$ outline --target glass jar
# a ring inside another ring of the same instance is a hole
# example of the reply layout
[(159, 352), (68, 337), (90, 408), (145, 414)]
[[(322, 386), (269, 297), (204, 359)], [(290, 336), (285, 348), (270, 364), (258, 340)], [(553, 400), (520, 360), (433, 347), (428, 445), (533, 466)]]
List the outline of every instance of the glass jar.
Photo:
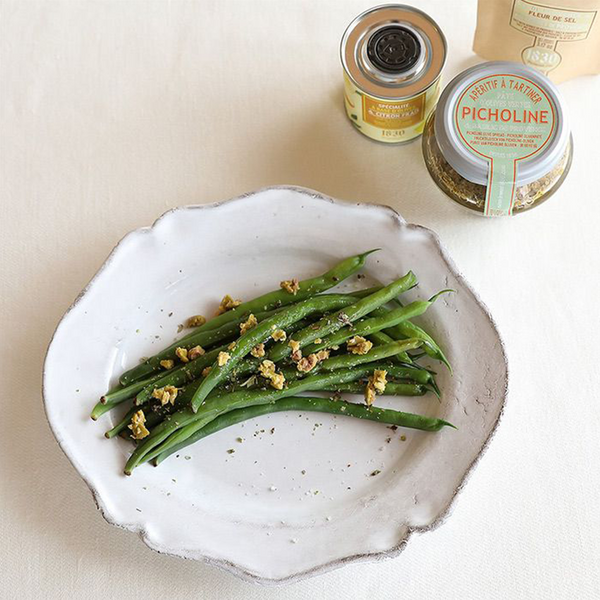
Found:
[(494, 62), (478, 65), (460, 74), (446, 87), (435, 110), (426, 122), (423, 138), (424, 159), (430, 174), (440, 189), (461, 205), (488, 216), (511, 215), (526, 211), (544, 202), (559, 188), (568, 173), (572, 159), (572, 140), (566, 117), (564, 103), (557, 89), (547, 78), (526, 66), (507, 62)]

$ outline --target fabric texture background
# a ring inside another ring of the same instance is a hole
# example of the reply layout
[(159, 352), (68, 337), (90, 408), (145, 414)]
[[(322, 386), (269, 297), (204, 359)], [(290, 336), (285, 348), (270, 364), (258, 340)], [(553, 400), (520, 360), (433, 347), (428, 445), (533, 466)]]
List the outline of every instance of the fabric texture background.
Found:
[[(513, 219), (485, 220), (452, 203), (436, 187), (425, 170), (419, 143), (389, 148), (360, 136), (344, 115), (338, 45), (345, 26), (372, 3), (358, 0), (116, 1), (53, 0), (0, 2), (0, 250), (1, 385), (0, 484), (0, 598), (102, 598), (303, 599), (307, 598), (516, 599), (596, 598), (600, 584), (600, 469), (599, 362), (597, 356), (600, 255), (599, 77), (579, 78), (560, 85), (571, 110), (576, 160), (560, 192), (543, 206)], [(408, 220), (434, 229), (495, 317), (509, 352), (511, 379), (507, 411), (493, 443), (462, 494), (449, 521), (435, 532), (414, 538), (399, 559), (348, 567), (289, 587), (262, 589), (202, 564), (158, 555), (146, 548), (136, 536), (105, 524), (85, 485), (55, 443), (45, 419), (40, 392), (43, 356), (58, 320), (119, 239), (132, 229), (149, 224), (171, 206), (217, 201), (270, 184), (298, 184), (346, 200), (390, 204)], [(480, 60), (471, 50), (476, 18), (476, 0), (418, 2), (446, 31), (450, 50), (444, 81)]]

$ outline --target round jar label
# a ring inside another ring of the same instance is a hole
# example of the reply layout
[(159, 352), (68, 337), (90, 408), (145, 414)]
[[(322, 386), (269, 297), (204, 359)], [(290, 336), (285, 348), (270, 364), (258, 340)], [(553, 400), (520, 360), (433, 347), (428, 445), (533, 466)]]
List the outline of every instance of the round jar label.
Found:
[(525, 77), (512, 74), (495, 74), (483, 77), (472, 83), (463, 91), (456, 105), (454, 122), (461, 141), (469, 151), (487, 160), (489, 165), (484, 215), (489, 216), (500, 216), (512, 214), (518, 178), (519, 161), (529, 160), (541, 151), (551, 138), (556, 126), (556, 111), (547, 93), (539, 86)]

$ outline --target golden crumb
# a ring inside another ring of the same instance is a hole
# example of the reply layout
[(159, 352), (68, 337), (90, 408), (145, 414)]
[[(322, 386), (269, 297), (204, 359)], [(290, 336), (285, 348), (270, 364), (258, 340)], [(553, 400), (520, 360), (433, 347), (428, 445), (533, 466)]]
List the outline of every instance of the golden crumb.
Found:
[(293, 279), (280, 282), (280, 287), (287, 292), (291, 294), (296, 295), (300, 288), (299, 286), (299, 282), (297, 278), (293, 278)]
[(285, 380), (285, 379), (284, 375), (280, 373), (279, 374), (275, 373), (270, 379), (271, 379), (271, 386), (276, 389), (278, 390), (282, 390), (284, 386)]
[(227, 348), (230, 350), (230, 351), (235, 349), (236, 347), (236, 342), (234, 341), (229, 344)]
[(208, 366), (204, 368), (201, 374), (202, 374), (203, 377), (209, 376), (207, 375), (211, 372), (212, 368), (211, 366)]
[(259, 371), (264, 378), (270, 378), (275, 372), (275, 362), (268, 360), (263, 360), (259, 367)]
[(365, 400), (367, 405), (370, 406), (375, 402), (376, 393), (384, 393), (387, 382), (387, 371), (383, 370), (374, 370), (373, 374), (369, 377), (367, 385), (365, 389)]
[(316, 338), (313, 343), (316, 344), (321, 344), (323, 340), (321, 339), (323, 338)]
[(259, 343), (261, 344), (256, 345), (250, 352), (251, 355), (257, 358), (261, 358), (265, 356), (265, 347), (264, 343)]
[(325, 360), (329, 358), (330, 352), (329, 350), (320, 350), (320, 351), (316, 353), (317, 358), (319, 362)]
[(217, 360), (218, 367), (219, 366), (223, 366), (229, 361), (231, 357), (229, 353), (221, 351), (218, 355)]
[(205, 354), (205, 350), (199, 345), (197, 345), (189, 350), (188, 352), (188, 356), (189, 360), (194, 360), (199, 357), (204, 355)]
[(319, 362), (316, 354), (311, 354), (308, 356), (300, 359), (297, 364), (297, 370), (301, 372), (308, 372), (312, 370)]
[(368, 406), (372, 406), (375, 400), (376, 394), (375, 396), (375, 391), (371, 384), (367, 384), (366, 388), (365, 389), (365, 401), (367, 405)]
[(272, 332), (271, 336), (275, 341), (279, 341), (283, 342), (287, 339), (287, 335), (285, 331), (282, 329), (277, 329)]
[(185, 363), (189, 362), (188, 353), (187, 349), (181, 347), (177, 347), (175, 352), (176, 356), (180, 359), (181, 362)]
[(200, 315), (196, 315), (189, 317), (186, 322), (186, 327), (191, 328), (193, 328), (201, 326), (205, 324), (206, 323), (206, 319), (204, 316)]
[(134, 439), (139, 440), (144, 438), (149, 435), (150, 431), (146, 428), (145, 423), (146, 419), (143, 410), (140, 410), (132, 415), (131, 423), (127, 426), (132, 432), (131, 437)]
[(235, 300), (229, 295), (225, 295), (222, 299), (216, 313), (217, 316), (237, 307), (243, 302), (239, 299)]
[(354, 336), (347, 341), (347, 349), (350, 353), (359, 355), (363, 355), (368, 353), (371, 349), (373, 347), (373, 343), (361, 336)]
[(240, 335), (243, 335), (248, 331), (255, 327), (258, 323), (258, 322), (254, 314), (250, 314), (247, 320), (244, 322), (240, 324)]
[(178, 388), (171, 385), (169, 385), (162, 388), (156, 388), (153, 390), (152, 397), (160, 400), (162, 407), (169, 403), (173, 405), (178, 394)]
[(369, 380), (372, 384), (374, 388), (378, 393), (383, 394), (385, 390), (387, 382), (387, 370), (374, 370), (373, 374)]
[(300, 344), (299, 342), (294, 340), (289, 340), (288, 345), (292, 351), (291, 357), (294, 362), (299, 362), (302, 358), (302, 353), (300, 348)]
[(318, 352), (311, 354), (306, 357), (300, 359), (297, 363), (297, 370), (301, 372), (308, 372), (312, 370), (318, 363), (329, 358), (330, 351), (326, 350), (322, 350)]
[(262, 376), (270, 381), (272, 387), (279, 390), (283, 389), (285, 381), (285, 377), (280, 373), (276, 373), (276, 367), (275, 363), (269, 360), (263, 360), (259, 367), (259, 371)]
[(174, 360), (168, 359), (160, 361), (160, 366), (167, 370), (172, 369), (174, 366)]

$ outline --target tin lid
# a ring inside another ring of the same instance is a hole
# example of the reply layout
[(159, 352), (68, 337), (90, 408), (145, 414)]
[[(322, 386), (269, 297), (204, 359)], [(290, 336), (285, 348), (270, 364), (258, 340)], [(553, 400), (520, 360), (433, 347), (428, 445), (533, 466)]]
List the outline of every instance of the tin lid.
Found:
[(454, 170), (467, 180), (480, 185), (488, 185), (491, 178), (491, 157), (496, 152), (506, 155), (512, 145), (514, 170), (512, 177), (516, 185), (523, 185), (539, 179), (551, 171), (563, 156), (569, 142), (570, 130), (564, 101), (556, 86), (541, 73), (523, 64), (506, 61), (494, 61), (477, 65), (466, 70), (453, 79), (442, 92), (435, 113), (435, 135), (441, 153)]
[(406, 5), (392, 4), (375, 7), (364, 12), (350, 23), (342, 38), (340, 50), (343, 67), (350, 78), (359, 88), (376, 97), (389, 100), (411, 97), (427, 89), (438, 79), (445, 62), (447, 51), (445, 37), (435, 22), (422, 11)]

